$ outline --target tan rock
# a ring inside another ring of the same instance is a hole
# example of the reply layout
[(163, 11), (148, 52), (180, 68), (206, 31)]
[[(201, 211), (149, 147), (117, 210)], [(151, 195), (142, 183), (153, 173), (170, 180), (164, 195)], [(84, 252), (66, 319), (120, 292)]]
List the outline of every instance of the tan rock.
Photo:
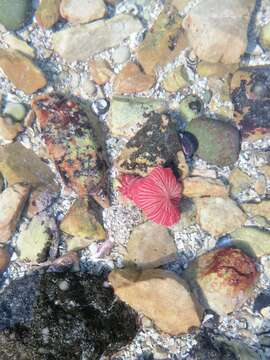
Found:
[(254, 188), (257, 193), (262, 196), (263, 195), (266, 193), (267, 187), (266, 179), (265, 179), (264, 175), (260, 175), (262, 176), (259, 176), (256, 180), (254, 184)]
[(183, 180), (183, 195), (189, 197), (203, 197), (207, 196), (220, 197), (224, 197), (228, 196), (228, 188), (219, 180), (214, 179), (210, 178), (202, 177), (196, 176), (198, 177), (188, 177)]
[(23, 126), (22, 128), (21, 124), (13, 122), (13, 120), (9, 118), (5, 118), (0, 116), (0, 138), (2, 138), (4, 140), (10, 141), (14, 139), (15, 139), (19, 132), (23, 131)]
[(79, 2), (76, 0), (62, 0), (61, 2), (60, 11), (63, 18), (67, 19), (67, 21), (73, 24), (80, 24), (87, 23), (94, 20), (99, 19), (104, 17), (106, 13), (106, 7), (103, 0), (80, 0)]
[(260, 167), (259, 170), (260, 172), (264, 174), (267, 179), (270, 180), (270, 165), (264, 165)]
[(229, 198), (213, 197), (209, 197), (207, 198), (198, 198), (194, 201), (197, 207), (197, 219), (203, 229), (215, 237), (218, 237), (225, 234), (233, 231), (239, 227), (243, 225), (246, 220), (246, 216), (243, 212), (237, 205), (234, 201)]
[(246, 203), (241, 205), (244, 211), (249, 215), (253, 217), (256, 216), (261, 216), (265, 218), (269, 221), (270, 221), (270, 201), (268, 200), (264, 200), (259, 203)]
[(237, 64), (232, 64), (228, 65), (219, 63), (210, 63), (203, 61), (198, 64), (197, 69), (197, 73), (202, 77), (209, 77), (216, 76), (220, 78), (223, 78), (230, 74), (233, 74), (237, 69), (239, 65)]
[(139, 66), (133, 63), (128, 63), (120, 72), (116, 77), (114, 81), (114, 90), (116, 94), (130, 93), (134, 93), (146, 91), (152, 88), (153, 84), (154, 86), (155, 79), (153, 76), (143, 73)]
[(233, 196), (237, 196), (238, 195), (243, 191), (248, 189), (252, 184), (252, 180), (250, 176), (246, 174), (241, 170), (238, 168), (234, 168), (236, 169), (233, 169), (229, 177), (230, 189), (230, 191)]
[(15, 87), (23, 91), (27, 94), (31, 94), (47, 85), (47, 82), (43, 74), (39, 68), (28, 58), (21, 53), (15, 50), (1, 49), (0, 52), (0, 67), (6, 76), (7, 76), (8, 80), (12, 82)]
[(23, 40), (11, 33), (6, 33), (4, 37), (4, 39), (6, 43), (11, 49), (20, 51), (22, 53), (27, 56), (31, 58), (33, 58), (35, 57), (35, 53), (34, 49), (30, 46)]
[(183, 151), (179, 151), (177, 154), (178, 165), (178, 169), (180, 173), (181, 179), (182, 179), (186, 178), (189, 174), (189, 167), (186, 161), (185, 155), (184, 155)]
[(35, 16), (39, 25), (44, 28), (47, 29), (51, 28), (54, 24), (56, 24), (60, 17), (60, 6), (61, 0), (41, 0), (41, 2), (35, 14)]
[(10, 262), (10, 256), (8, 251), (6, 247), (0, 247), (0, 274), (2, 274), (7, 268)]
[(216, 179), (217, 177), (217, 175), (216, 170), (212, 169), (202, 168), (195, 168), (197, 167), (193, 168), (190, 174), (190, 175), (194, 177), (197, 176), (203, 177)]
[(196, 207), (192, 199), (188, 198), (182, 198), (180, 202), (180, 209), (181, 217), (178, 223), (173, 226), (174, 231), (176, 232), (180, 232), (190, 226), (195, 224), (196, 222)]
[(15, 232), (17, 223), (18, 222), (27, 199), (30, 190), (29, 186), (18, 184), (16, 184), (3, 191), (0, 195), (0, 242), (4, 243), (8, 241), (12, 237)]
[(172, 0), (172, 5), (180, 12), (182, 12), (186, 6), (187, 6), (190, 1), (191, 0)]
[(27, 208), (26, 215), (28, 218), (32, 218), (36, 215), (40, 213), (51, 205), (55, 196), (55, 194), (49, 190), (47, 188), (45, 185), (41, 185), (36, 189), (32, 191), (29, 200)]
[(165, 264), (176, 259), (177, 249), (175, 243), (173, 239), (166, 228), (160, 225), (150, 222), (146, 222), (136, 227), (132, 232), (128, 242), (127, 249), (127, 256), (125, 257), (125, 261), (135, 265), (139, 268), (152, 268), (160, 266)]
[(185, 282), (173, 273), (162, 270), (157, 269), (153, 270), (145, 270), (142, 272), (137, 272), (125, 270), (112, 271), (109, 276), (109, 280), (114, 288), (116, 294), (125, 302), (139, 312), (150, 318), (160, 330), (172, 335), (177, 335), (188, 332), (192, 328), (200, 326), (200, 317), (198, 309), (193, 300)]
[(166, 74), (164, 79), (163, 82), (163, 86), (166, 91), (171, 92), (175, 92), (179, 90), (188, 86), (189, 84), (187, 74), (185, 73), (185, 69), (183, 65), (179, 65), (181, 66), (178, 66), (174, 69), (170, 71)]
[(109, 63), (106, 60), (102, 59), (94, 59), (89, 62), (89, 69), (93, 79), (98, 85), (103, 85), (110, 80), (114, 73), (110, 67)]

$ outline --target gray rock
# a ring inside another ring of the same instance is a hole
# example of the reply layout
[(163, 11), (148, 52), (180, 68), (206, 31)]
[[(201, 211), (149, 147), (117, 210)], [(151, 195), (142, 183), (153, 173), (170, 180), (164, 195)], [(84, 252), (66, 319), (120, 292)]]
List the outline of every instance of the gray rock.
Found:
[(31, 7), (32, 1), (30, 0), (1, 0), (0, 5), (0, 23), (4, 25), (8, 30), (16, 30), (23, 26), (24, 23), (29, 16), (31, 12)]

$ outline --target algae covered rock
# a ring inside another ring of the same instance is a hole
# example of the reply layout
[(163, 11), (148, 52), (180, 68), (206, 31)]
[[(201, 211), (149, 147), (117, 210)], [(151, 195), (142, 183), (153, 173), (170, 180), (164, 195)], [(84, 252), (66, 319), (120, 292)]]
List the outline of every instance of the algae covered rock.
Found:
[(25, 22), (31, 13), (32, 4), (32, 0), (1, 0), (0, 5), (0, 23), (4, 25), (8, 30), (16, 30), (23, 26)]

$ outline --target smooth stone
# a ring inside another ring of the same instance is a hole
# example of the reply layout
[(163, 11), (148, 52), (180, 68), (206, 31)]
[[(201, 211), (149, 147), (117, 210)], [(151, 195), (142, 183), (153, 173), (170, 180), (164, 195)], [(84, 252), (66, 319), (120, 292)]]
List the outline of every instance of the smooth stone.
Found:
[(189, 86), (188, 78), (186, 73), (185, 72), (185, 68), (183, 65), (179, 65), (181, 66), (178, 66), (174, 69), (166, 73), (165, 77), (163, 81), (163, 86), (166, 91), (171, 92), (175, 92)]
[(5, 243), (11, 239), (14, 234), (16, 230), (17, 223), (19, 220), (25, 204), (29, 195), (29, 186), (18, 184), (9, 187), (3, 191), (0, 195), (0, 242)]
[[(87, 238), (88, 245), (95, 241), (100, 240), (104, 240), (106, 236), (105, 231), (102, 225), (98, 220), (95, 214), (89, 207), (88, 200), (84, 198), (85, 199), (77, 199), (73, 204), (70, 209), (61, 222), (60, 227), (61, 231), (74, 237), (81, 238)], [(74, 250), (74, 247), (71, 249), (69, 241), (67, 241), (69, 250)]]
[(129, 60), (129, 59), (131, 55), (129, 47), (125, 46), (120, 46), (119, 48), (115, 49), (112, 55), (112, 59), (115, 64), (120, 64), (124, 63)]
[(266, 23), (261, 29), (259, 36), (259, 42), (263, 48), (267, 50), (268, 49), (270, 48), (270, 22)]
[(30, 196), (29, 199), (26, 214), (27, 217), (31, 219), (32, 218), (36, 215), (40, 213), (51, 205), (56, 196), (55, 197), (56, 194), (51, 191), (47, 189), (47, 187), (43, 185), (32, 191)]
[(10, 262), (10, 256), (8, 251), (6, 247), (0, 247), (0, 274), (4, 273), (8, 266)]
[(94, 55), (103, 51), (119, 45), (124, 39), (128, 38), (131, 34), (140, 32), (143, 28), (141, 22), (136, 18), (127, 14), (121, 14), (113, 17), (113, 18), (106, 20), (101, 20), (88, 24), (75, 26), (60, 31), (53, 34), (53, 46), (56, 52), (66, 60), (71, 62), (78, 60), (85, 60)]
[(178, 169), (181, 179), (182, 179), (186, 178), (189, 174), (189, 166), (186, 160), (186, 158), (184, 152), (181, 150), (177, 152)]
[(129, 139), (136, 134), (137, 131), (145, 124), (147, 120), (147, 116), (153, 111), (158, 112), (164, 111), (167, 107), (164, 101), (151, 98), (139, 97), (132, 98), (127, 96), (122, 96), (118, 97), (113, 97), (110, 110), (109, 117), (109, 127), (111, 132), (113, 136), (119, 137), (123, 137)]
[(103, 85), (110, 80), (114, 73), (111, 68), (109, 64), (105, 59), (99, 58), (100, 59), (96, 59), (90, 60), (89, 65), (90, 74), (91, 74), (93, 80), (99, 85)]
[(183, 186), (183, 192), (182, 192), (184, 196), (193, 198), (194, 197), (204, 197), (208, 196), (217, 197), (224, 197), (228, 196), (229, 190), (220, 180), (197, 176), (199, 177), (189, 177), (185, 178), (182, 182)]
[(41, 1), (35, 13), (35, 16), (39, 25), (45, 29), (49, 29), (55, 25), (58, 21), (60, 18), (60, 6), (61, 0), (41, 0)]
[(15, 50), (7, 49), (0, 49), (0, 67), (8, 79), (18, 89), (23, 91), (27, 94), (31, 94), (42, 88), (46, 86), (47, 82), (42, 72), (29, 58), (25, 56), (21, 53)]
[(251, 256), (259, 257), (267, 255), (270, 255), (270, 232), (268, 231), (262, 230), (256, 227), (241, 227), (230, 234), (233, 241), (232, 244), (237, 247), (241, 249)]
[(234, 201), (229, 198), (213, 197), (207, 198), (197, 198), (195, 202), (197, 209), (197, 219), (202, 228), (209, 233), (214, 237), (219, 237), (228, 233), (230, 233), (240, 227), (244, 224), (246, 220), (246, 216), (243, 212), (237, 205)]
[(186, 37), (182, 28), (182, 20), (175, 9), (175, 8), (166, 6), (164, 10), (159, 15), (151, 29), (146, 34), (144, 39), (137, 49), (137, 57), (146, 74), (154, 75), (158, 67), (163, 67), (175, 59), (187, 45)]
[(236, 197), (240, 195), (240, 193), (246, 190), (251, 186), (253, 182), (251, 177), (238, 168), (236, 168), (231, 171), (228, 181), (229, 179), (230, 187), (230, 192), (233, 197)]
[(188, 131), (195, 135), (199, 143), (199, 147), (197, 151), (198, 156), (210, 164), (221, 166), (229, 166), (234, 164), (238, 158), (240, 150), (240, 134), (237, 128), (232, 125), (228, 122), (221, 120), (217, 120), (201, 117), (202, 118), (195, 119), (190, 122), (187, 128)]
[(186, 6), (190, 3), (190, 0), (172, 0), (171, 2), (174, 7), (180, 12), (182, 12)]
[(226, 0), (220, 3), (215, 0), (205, 0), (192, 8), (188, 13), (183, 22), (183, 26), (187, 33), (189, 43), (198, 57), (202, 60), (213, 63), (235, 64), (240, 62), (240, 58), (245, 52), (247, 45), (247, 35), (249, 19), (255, 4), (255, 0)]
[(195, 204), (193, 200), (189, 198), (182, 198), (180, 202), (180, 209), (181, 217), (178, 223), (173, 226), (173, 228), (175, 232), (180, 232), (183, 230), (196, 223), (196, 208)]
[(7, 30), (17, 30), (22, 27), (31, 13), (32, 1), (33, 0), (1, 0), (0, 5), (0, 23), (4, 25)]
[(202, 100), (198, 97), (194, 95), (189, 95), (184, 98), (184, 99), (180, 101), (178, 109), (180, 115), (182, 119), (188, 123), (192, 120), (200, 116), (204, 111), (204, 106)]
[(128, 63), (116, 76), (114, 80), (113, 88), (115, 93), (119, 95), (126, 93), (130, 94), (150, 90), (153, 86), (155, 82), (155, 78), (153, 76), (143, 73), (139, 66), (133, 63)]
[(26, 43), (28, 42), (26, 42), (15, 35), (11, 33), (7, 33), (4, 35), (4, 39), (6, 43), (11, 49), (19, 51), (25, 55), (31, 58), (34, 58), (35, 56), (35, 52), (33, 48)]
[(270, 220), (270, 201), (268, 200), (263, 200), (259, 203), (247, 203), (241, 204), (241, 206), (245, 212), (252, 217), (259, 216), (266, 218), (269, 222)]
[(255, 262), (241, 250), (232, 248), (225, 248), (212, 251), (200, 256), (193, 261), (184, 274), (190, 285), (196, 297), (204, 309), (210, 309), (216, 312), (219, 316), (224, 316), (236, 310), (240, 309), (246, 300), (252, 296), (254, 287), (258, 276)]
[(177, 254), (177, 249), (174, 240), (165, 227), (151, 222), (147, 222), (137, 226), (132, 232), (129, 239), (127, 247), (127, 254), (124, 259), (128, 266), (134, 265), (138, 268), (142, 269), (158, 267), (172, 261), (176, 260)]
[(21, 124), (15, 123), (14, 122), (11, 118), (3, 117), (0, 116), (0, 138), (6, 141), (11, 141), (17, 137), (18, 133), (23, 131), (23, 126), (22, 128)]
[(106, 14), (106, 7), (103, 0), (80, 0), (79, 2), (76, 0), (62, 0), (60, 8), (61, 16), (69, 22), (73, 24), (82, 24), (87, 23), (91, 21), (103, 18)]
[(152, 270), (145, 270), (140, 272), (129, 270), (116, 270), (110, 273), (109, 278), (116, 294), (119, 298), (137, 311), (142, 313), (153, 321), (156, 326), (162, 331), (171, 335), (178, 335), (187, 332), (192, 329), (200, 326), (200, 311), (194, 302), (188, 289), (187, 285), (184, 280), (180, 278), (173, 273), (168, 271), (157, 269)]
[(24, 105), (20, 103), (18, 103), (8, 102), (5, 106), (3, 111), (4, 115), (11, 116), (14, 120), (19, 121), (25, 120), (24, 119), (26, 115), (26, 109)]
[(18, 237), (16, 245), (19, 259), (22, 261), (37, 263), (43, 262), (47, 260), (50, 244), (52, 240), (52, 236), (48, 225), (50, 220), (46, 217), (42, 216), (35, 216), (26, 227), (21, 230)]
[(265, 195), (265, 194), (267, 190), (267, 186), (266, 177), (265, 179), (264, 175), (260, 175), (256, 180), (254, 184), (254, 188), (258, 195), (259, 194), (261, 196)]
[(198, 64), (197, 68), (197, 72), (201, 77), (205, 77), (209, 78), (215, 76), (213, 77), (223, 78), (229, 75), (234, 73), (237, 69), (239, 65), (237, 64), (232, 64), (228, 65), (220, 63), (211, 63), (203, 61)]

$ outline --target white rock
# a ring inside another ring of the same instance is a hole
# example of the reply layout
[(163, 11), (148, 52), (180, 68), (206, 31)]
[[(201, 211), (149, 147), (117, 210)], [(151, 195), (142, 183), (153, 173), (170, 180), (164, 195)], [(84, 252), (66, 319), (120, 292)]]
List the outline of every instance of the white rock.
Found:
[(99, 19), (104, 17), (106, 13), (106, 7), (103, 0), (61, 0), (60, 10), (61, 16), (69, 22), (73, 24), (81, 24), (89, 22), (94, 20)]
[(128, 47), (126, 46), (122, 46), (118, 48), (113, 52), (112, 58), (115, 64), (121, 64), (126, 62), (130, 57), (130, 51)]

